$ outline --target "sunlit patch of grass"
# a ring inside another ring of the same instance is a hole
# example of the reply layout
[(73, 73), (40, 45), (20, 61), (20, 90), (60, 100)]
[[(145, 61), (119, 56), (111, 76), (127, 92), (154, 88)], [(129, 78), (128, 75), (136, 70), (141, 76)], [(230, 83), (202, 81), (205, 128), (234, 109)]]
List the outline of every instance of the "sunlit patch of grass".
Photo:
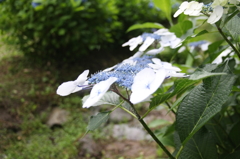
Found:
[[(8, 36), (9, 35), (3, 34), (1, 34), (0, 37), (0, 62), (1, 60), (2, 59), (14, 56), (22, 56), (22, 53), (21, 53), (16, 45), (11, 45), (11, 41)], [(7, 39), (8, 43), (5, 42)]]
[[(30, 122), (26, 120), (23, 122), (21, 127), (22, 129), (15, 138), (11, 140), (4, 153), (7, 158), (30, 159), (36, 158), (43, 159), (59, 158), (64, 159), (73, 158), (77, 158), (78, 154), (78, 147), (76, 140), (78, 135), (84, 133), (86, 125), (82, 118), (79, 114), (81, 110), (80, 109), (76, 110), (71, 112), (68, 120), (63, 126), (59, 128), (51, 129), (43, 123), (39, 122), (39, 119), (41, 119), (41, 116), (37, 116)], [(27, 135), (25, 134), (28, 130)]]

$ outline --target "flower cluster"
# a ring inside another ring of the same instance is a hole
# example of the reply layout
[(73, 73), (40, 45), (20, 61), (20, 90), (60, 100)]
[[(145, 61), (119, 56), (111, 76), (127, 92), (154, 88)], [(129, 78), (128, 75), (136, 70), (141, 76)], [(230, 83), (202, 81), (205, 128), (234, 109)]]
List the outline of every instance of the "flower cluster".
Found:
[(194, 1), (189, 2), (185, 1), (180, 5), (178, 10), (177, 11), (174, 15), (174, 17), (176, 17), (182, 13), (183, 13), (186, 15), (194, 16), (198, 16), (202, 13), (210, 15), (207, 21), (208, 23), (213, 24), (220, 20), (224, 13), (226, 13), (229, 7), (231, 6), (235, 6), (239, 4), (240, 0), (214, 0), (214, 2), (209, 4), (203, 5), (205, 4)]
[[(161, 29), (153, 33), (145, 33), (139, 36), (129, 40), (127, 43), (123, 44), (123, 46), (129, 45), (131, 50), (135, 49), (139, 44), (143, 43), (139, 49), (139, 51), (132, 56), (118, 64), (104, 70), (96, 73), (88, 77), (89, 70), (85, 70), (75, 81), (71, 81), (65, 82), (60, 85), (57, 90), (57, 94), (64, 96), (68, 95), (72, 93), (86, 89), (92, 88), (90, 95), (83, 105), (84, 108), (87, 108), (96, 104), (110, 88), (113, 83), (119, 86), (131, 91), (130, 99), (129, 99), (131, 103), (136, 104), (150, 99), (152, 94), (160, 87), (164, 79), (172, 77), (185, 77), (185, 73), (179, 73), (181, 69), (172, 65), (172, 64), (167, 62), (163, 62), (159, 59), (154, 56), (156, 54), (162, 51), (158, 51), (164, 49), (162, 48), (169, 46), (173, 48), (181, 42), (181, 39), (177, 38), (175, 34), (170, 32), (166, 29)], [(161, 46), (159, 49), (155, 49), (148, 51), (144, 54), (144, 51), (154, 42), (159, 42)]]
[(64, 96), (68, 95), (86, 88), (92, 88), (91, 92), (89, 97), (83, 105), (84, 109), (94, 105), (98, 101), (100, 100), (103, 95), (107, 92), (112, 84), (115, 83), (120, 86), (126, 88), (132, 92), (130, 97), (130, 101), (134, 104), (144, 101), (150, 97), (160, 86), (165, 79), (171, 77), (182, 77), (186, 76), (182, 73), (178, 73), (180, 69), (167, 62), (163, 62), (159, 59), (152, 56), (144, 55), (141, 57), (130, 58), (123, 61), (123, 62), (112, 67), (92, 75), (88, 78), (89, 71), (85, 70), (75, 81), (71, 81), (65, 82), (60, 85), (57, 90), (57, 94)]
[(139, 51), (142, 52), (144, 51), (151, 45), (155, 42), (155, 43), (160, 44), (160, 48), (151, 50), (146, 52), (146, 54), (150, 55), (154, 55), (159, 53), (163, 51), (164, 49), (164, 47), (168, 47), (169, 46), (172, 48), (178, 47), (180, 43), (181, 45), (181, 39), (177, 38), (175, 34), (168, 31), (168, 29), (160, 29), (152, 33), (144, 33), (141, 35), (137, 37), (135, 37), (131, 39), (127, 42), (122, 45), (123, 46), (128, 46), (129, 44), (131, 51), (135, 49), (139, 44), (143, 44), (139, 47)]

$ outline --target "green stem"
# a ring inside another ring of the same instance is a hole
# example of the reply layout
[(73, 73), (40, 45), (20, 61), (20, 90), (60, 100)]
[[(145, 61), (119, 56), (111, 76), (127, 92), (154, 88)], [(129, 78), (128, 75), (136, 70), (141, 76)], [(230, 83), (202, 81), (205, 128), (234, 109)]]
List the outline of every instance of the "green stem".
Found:
[(135, 118), (137, 119), (136, 115), (134, 114), (130, 111), (122, 106), (118, 107), (122, 109), (131, 115)]
[(167, 102), (165, 102), (168, 107), (172, 113), (174, 113), (176, 116), (176, 112), (172, 109), (170, 104)]
[(152, 109), (148, 109), (146, 113), (143, 115), (141, 119), (143, 119), (150, 113)]
[(178, 158), (181, 153), (181, 152), (183, 149), (183, 145), (182, 145), (179, 150), (176, 156), (176, 159)]
[(139, 115), (134, 107), (134, 106), (129, 100), (129, 104), (133, 107), (136, 112), (136, 116), (137, 116), (139, 121), (143, 126), (147, 132), (148, 132), (155, 141), (163, 150), (171, 159), (175, 159), (172, 155), (162, 143), (156, 136), (148, 126), (143, 119), (144, 118), (139, 117), (141, 116)]
[(155, 141), (163, 150), (171, 159), (175, 159), (176, 158), (172, 156), (172, 155), (166, 148), (162, 143), (151, 130), (144, 121), (143, 119), (138, 119), (141, 124), (142, 124), (145, 129), (152, 137)]
[(238, 56), (240, 60), (240, 53), (236, 48), (226, 36), (222, 30), (218, 25), (216, 25), (219, 32), (226, 41), (232, 48), (236, 53)]
[(138, 113), (133, 104), (130, 100), (126, 98), (120, 93), (116, 87), (117, 86), (114, 86), (112, 87), (114, 92), (118, 94), (122, 99), (129, 103), (132, 109), (132, 111), (135, 115), (138, 120), (143, 126), (145, 129), (151, 136), (155, 141), (163, 150), (170, 158), (170, 159), (174, 159), (176, 158), (172, 156), (172, 155), (162, 143), (156, 136), (148, 126)]

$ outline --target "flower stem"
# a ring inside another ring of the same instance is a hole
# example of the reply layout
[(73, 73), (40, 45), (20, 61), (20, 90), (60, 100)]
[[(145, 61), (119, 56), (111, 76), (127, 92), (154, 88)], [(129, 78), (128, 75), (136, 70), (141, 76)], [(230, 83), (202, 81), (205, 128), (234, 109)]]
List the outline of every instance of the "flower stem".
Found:
[(236, 48), (226, 36), (222, 30), (218, 25), (216, 25), (219, 32), (226, 41), (232, 48), (238, 56), (240, 60), (240, 53)]
[(145, 129), (152, 137), (155, 141), (163, 150), (169, 157), (169, 158), (174, 159), (176, 158), (172, 156), (172, 155), (162, 143), (151, 130), (148, 126), (143, 119), (138, 119), (141, 124), (142, 124)]
[(130, 104), (132, 110), (131, 111), (136, 117), (138, 120), (142, 125), (145, 129), (151, 136), (155, 141), (163, 150), (169, 157), (171, 159), (175, 159), (174, 155), (173, 157), (172, 155), (163, 144), (152, 131), (141, 117), (135, 108), (133, 104), (130, 100), (126, 98), (117, 90), (116, 86), (114, 86), (112, 87), (114, 92), (118, 94), (121, 98)]

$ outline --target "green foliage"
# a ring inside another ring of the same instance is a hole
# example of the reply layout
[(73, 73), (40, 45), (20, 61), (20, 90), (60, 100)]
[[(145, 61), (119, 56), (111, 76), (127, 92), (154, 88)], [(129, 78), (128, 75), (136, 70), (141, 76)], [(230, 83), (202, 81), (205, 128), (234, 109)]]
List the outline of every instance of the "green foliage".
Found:
[(136, 29), (151, 28), (156, 28), (160, 29), (164, 27), (160, 24), (156, 23), (154, 23), (147, 22), (142, 24), (137, 24), (133, 25), (130, 27), (129, 28), (127, 31), (128, 32)]
[[(208, 129), (201, 129), (196, 133), (186, 145), (183, 149), (179, 157), (179, 159), (188, 159), (195, 158), (193, 159), (214, 158), (218, 158), (217, 151), (215, 144), (215, 142), (211, 133), (206, 130)], [(190, 152), (192, 153), (189, 153)]]
[(225, 28), (228, 33), (236, 42), (240, 42), (240, 36), (239, 38), (240, 33), (239, 29), (237, 29), (240, 24), (240, 15), (237, 11), (238, 14), (232, 17), (231, 18), (229, 21), (228, 20), (225, 26)]
[(100, 47), (103, 42), (112, 42), (113, 38), (110, 33), (122, 25), (117, 20), (118, 11), (113, 1), (99, 0), (90, 2), (80, 3), (82, 1), (69, 1), (63, 0), (53, 1), (41, 1), (40, 5), (34, 8), (31, 4), (31, 0), (23, 0), (17, 1), (11, 0), (1, 3), (1, 9), (2, 15), (0, 19), (1, 23), (0, 28), (7, 33), (16, 38), (16, 42), (20, 45), (21, 50), (27, 55), (51, 59), (52, 58), (56, 58), (59, 60), (69, 58), (72, 54), (76, 54), (77, 57), (82, 54), (86, 54), (88, 50), (92, 50)]
[[(20, 46), (20, 48), (26, 56), (43, 61), (54, 61), (59, 63), (68, 61), (71, 62), (89, 53), (89, 52), (101, 49), (110, 51), (110, 50), (120, 46), (125, 41), (122, 33), (134, 22), (140, 22), (146, 20), (154, 20), (154, 14), (158, 11), (153, 9), (147, 14), (143, 13), (143, 10), (149, 9), (147, 4), (150, 2), (141, 0), (129, 1), (99, 0), (91, 1), (71, 0), (57, 0), (45, 1), (41, 0), (37, 1), (27, 0), (21, 0), (17, 1), (13, 0), (6, 0), (0, 4), (1, 8), (0, 25), (0, 29), (9, 36), (14, 43)], [(34, 7), (33, 3), (38, 3), (38, 5)]]
[(171, 5), (171, 1), (165, 0), (154, 0), (154, 4), (161, 9), (163, 13), (164, 13), (166, 17), (169, 21), (171, 23), (172, 22), (171, 15), (171, 10), (172, 6)]
[(176, 35), (176, 36), (180, 37), (185, 34), (188, 30), (192, 28), (193, 26), (192, 22), (188, 20), (186, 20), (182, 22), (175, 25), (171, 27), (170, 31), (174, 32)]
[(159, 105), (160, 104), (166, 101), (172, 97), (178, 94), (179, 95), (190, 88), (199, 81), (194, 81), (187, 79), (181, 79), (176, 81), (175, 81), (173, 86), (170, 88), (168, 92), (164, 93), (160, 93), (156, 95), (156, 96), (152, 98), (152, 101), (149, 108), (152, 110), (153, 109)]
[(227, 63), (219, 67), (212, 72), (223, 72), (228, 73), (228, 75), (214, 76), (203, 80), (203, 83), (195, 87), (184, 99), (180, 105), (178, 110), (176, 122), (177, 130), (179, 133), (180, 140), (184, 146), (188, 140), (208, 121), (221, 110), (223, 104), (226, 102), (227, 98), (231, 91), (231, 88), (235, 80), (235, 76), (230, 73)]
[(96, 129), (104, 123), (106, 123), (109, 117), (110, 112), (101, 112), (97, 114), (98, 115), (93, 116), (92, 115), (88, 124), (87, 131), (92, 131)]

